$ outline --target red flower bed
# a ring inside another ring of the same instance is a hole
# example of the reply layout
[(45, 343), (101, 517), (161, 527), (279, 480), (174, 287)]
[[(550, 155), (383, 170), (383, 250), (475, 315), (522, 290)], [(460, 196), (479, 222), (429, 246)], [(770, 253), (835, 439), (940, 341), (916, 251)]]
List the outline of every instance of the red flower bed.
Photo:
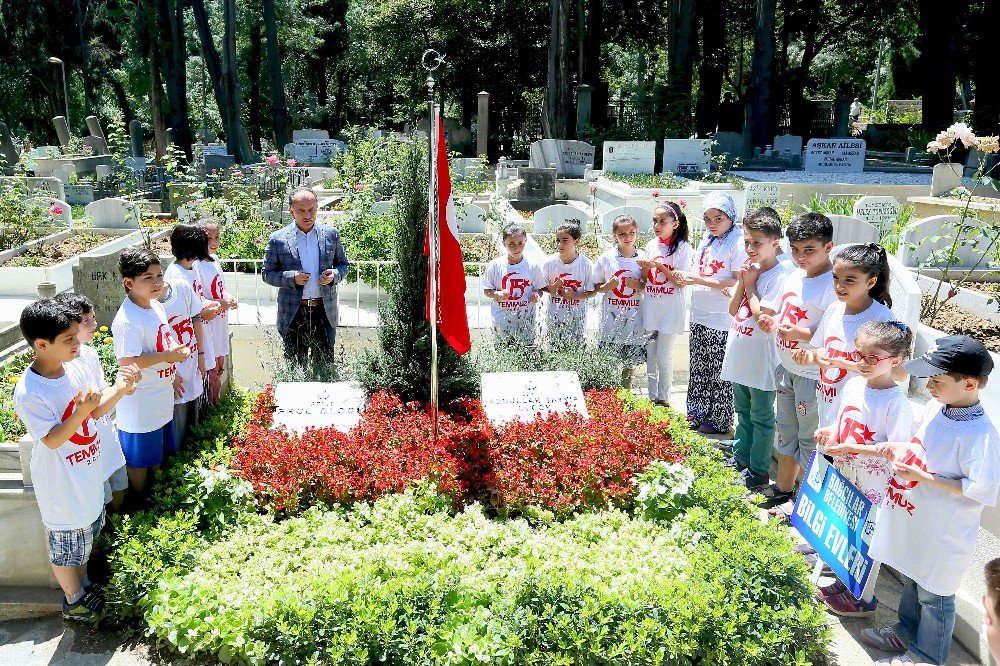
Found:
[(633, 490), (632, 478), (653, 460), (682, 461), (685, 454), (669, 440), (667, 423), (651, 423), (646, 412), (630, 412), (612, 391), (591, 391), (586, 394), (590, 420), (574, 414), (539, 416), (527, 423), (516, 422), (494, 430), (476, 400), (460, 400), (441, 413), (437, 446), (431, 444), (431, 421), (427, 409), (416, 403), (403, 404), (396, 396), (382, 392), (373, 396), (359, 424), (346, 435), (332, 428), (312, 429), (295, 438), (282, 430), (272, 430), (273, 390), (269, 389), (259, 398), (249, 423), (235, 443), (237, 450), (232, 463), (237, 473), (251, 482), (261, 501), (279, 510), (293, 511), (316, 502), (350, 504), (400, 492), (423, 478), (433, 480), (441, 493), (451, 496), (457, 503), (477, 500), (515, 511), (534, 504), (564, 514), (583, 509), (629, 504)]

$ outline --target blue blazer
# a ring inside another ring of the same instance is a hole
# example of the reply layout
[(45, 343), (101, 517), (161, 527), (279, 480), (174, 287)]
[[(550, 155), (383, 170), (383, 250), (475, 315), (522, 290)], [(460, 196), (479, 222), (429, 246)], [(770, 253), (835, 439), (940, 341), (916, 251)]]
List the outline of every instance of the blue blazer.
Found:
[[(296, 284), (293, 278), (296, 272), (302, 271), (296, 235), (297, 226), (293, 223), (272, 233), (268, 240), (263, 265), (262, 278), (268, 284), (278, 288), (278, 302), (277, 325), (280, 334), (284, 337), (299, 307), (302, 296), (303, 287)], [(319, 246), (319, 273), (332, 268), (338, 273), (331, 285), (320, 285), (321, 295), (328, 320), (332, 327), (337, 328), (338, 316), (336, 286), (348, 275), (350, 264), (343, 247), (337, 229), (320, 223), (315, 223)]]

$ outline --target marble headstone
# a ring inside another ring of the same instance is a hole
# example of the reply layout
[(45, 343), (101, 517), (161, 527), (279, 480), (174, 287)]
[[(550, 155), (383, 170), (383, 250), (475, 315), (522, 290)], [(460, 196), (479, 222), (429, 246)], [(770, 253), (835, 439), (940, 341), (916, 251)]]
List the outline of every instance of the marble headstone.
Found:
[(206, 154), (204, 158), (205, 169), (206, 173), (221, 172), (235, 164), (235, 159), (233, 155), (225, 154), (218, 155), (214, 154)]
[(332, 427), (345, 433), (358, 424), (367, 402), (366, 394), (360, 386), (352, 382), (323, 383), (319, 382), (281, 382), (275, 386), (275, 406), (273, 427), (283, 427), (293, 433), (300, 434), (307, 428), (317, 428)]
[(555, 199), (556, 169), (547, 168), (520, 167), (518, 171), (518, 177), (522, 182), (518, 189), (518, 199), (533, 201), (547, 201)]
[(110, 326), (125, 297), (125, 293), (119, 270), (120, 251), (111, 253), (97, 256), (81, 256), (77, 265), (72, 268), (74, 292), (85, 296), (93, 303), (98, 325)]
[(744, 148), (744, 139), (742, 133), (732, 132), (718, 132), (712, 137), (713, 143), (712, 151), (714, 155), (729, 154), (731, 158), (747, 159), (746, 152)]
[(325, 140), (329, 139), (329, 135), (328, 131), (320, 129), (314, 129), (304, 128), (306, 129), (294, 130), (292, 138), (293, 143), (298, 143), (305, 140)]
[(92, 115), (86, 118), (86, 123), (88, 130), (92, 136), (99, 137), (106, 140), (106, 136), (100, 123), (98, 117)]
[(712, 148), (712, 141), (708, 139), (665, 139), (663, 143), (663, 171), (677, 173), (698, 173), (710, 170), (710, 160)]
[(810, 172), (841, 173), (863, 173), (866, 149), (866, 142), (862, 139), (837, 138), (825, 139), (814, 139), (807, 141), (805, 152), (804, 170)]
[(71, 135), (67, 120), (65, 116), (55, 116), (52, 120), (61, 147), (66, 147), (70, 141)]
[(100, 228), (133, 229), (139, 227), (134, 210), (134, 204), (121, 198), (106, 198), (92, 202), (85, 207), (85, 215), (90, 218), (94, 227)]
[(853, 217), (868, 222), (883, 232), (888, 229), (892, 229), (896, 222), (901, 206), (898, 200), (890, 196), (863, 196), (853, 205)]
[(955, 188), (959, 187), (963, 185), (963, 168), (961, 164), (953, 163), (940, 163), (933, 166), (931, 189), (931, 196), (940, 196)]
[(134, 119), (129, 124), (129, 130), (131, 157), (144, 157), (143, 127), (141, 121)]
[(747, 183), (744, 190), (745, 196), (744, 213), (763, 207), (767, 207), (776, 208), (780, 202), (781, 196), (780, 185), (776, 183), (766, 183), (756, 182), (754, 183)]
[(638, 174), (653, 174), (655, 170), (655, 161), (656, 141), (605, 141), (603, 148), (603, 171), (607, 173), (615, 173), (627, 175)]
[(9, 165), (17, 164), (19, 157), (18, 151), (13, 144), (9, 130), (5, 123), (0, 122), (0, 155), (5, 163)]
[(109, 154), (108, 146), (104, 138), (97, 136), (88, 136), (83, 138), (83, 142), (85, 146), (89, 146), (92, 150), (92, 155), (96, 156), (107, 155)]
[(542, 139), (531, 144), (529, 148), (530, 166), (538, 168), (545, 168), (555, 163), (558, 177), (582, 178), (588, 166), (594, 166), (595, 147), (587, 143), (573, 140)]
[(774, 138), (773, 143), (773, 150), (780, 155), (797, 156), (801, 156), (803, 145), (803, 137), (796, 135), (779, 135)]
[(519, 418), (525, 421), (531, 420), (537, 414), (576, 412), (585, 417), (589, 417), (578, 376), (575, 372), (519, 372), (483, 373), (481, 386), (483, 410), (494, 424), (502, 424)]

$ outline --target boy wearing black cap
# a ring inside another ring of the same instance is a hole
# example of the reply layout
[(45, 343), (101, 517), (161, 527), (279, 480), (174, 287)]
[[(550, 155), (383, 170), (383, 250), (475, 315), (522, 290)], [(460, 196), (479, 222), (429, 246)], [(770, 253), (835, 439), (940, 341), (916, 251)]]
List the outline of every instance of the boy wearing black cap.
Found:
[(979, 395), (993, 367), (993, 360), (981, 342), (967, 336), (947, 336), (938, 340), (924, 355), (903, 365), (914, 376), (928, 378), (928, 388), (934, 400), (928, 403), (920, 426), (910, 444), (886, 443), (879, 451), (893, 462), (893, 472), (870, 547), (871, 557), (896, 569), (903, 577), (904, 585), (896, 626), (864, 630), (862, 640), (875, 648), (905, 654), (880, 660), (879, 664), (946, 664), (955, 622), (955, 596), (964, 573), (971, 561), (984, 506), (995, 506), (1000, 490), (1000, 436), (980, 403)]

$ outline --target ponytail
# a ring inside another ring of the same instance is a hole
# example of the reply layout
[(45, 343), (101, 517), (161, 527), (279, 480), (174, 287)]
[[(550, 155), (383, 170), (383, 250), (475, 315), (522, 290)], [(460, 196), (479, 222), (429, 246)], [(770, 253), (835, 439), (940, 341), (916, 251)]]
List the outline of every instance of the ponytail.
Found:
[(891, 308), (892, 303), (889, 290), (890, 269), (887, 252), (884, 247), (875, 243), (849, 245), (836, 256), (836, 261), (841, 261), (855, 267), (865, 273), (870, 278), (875, 276), (876, 282), (869, 290), (869, 297)]

